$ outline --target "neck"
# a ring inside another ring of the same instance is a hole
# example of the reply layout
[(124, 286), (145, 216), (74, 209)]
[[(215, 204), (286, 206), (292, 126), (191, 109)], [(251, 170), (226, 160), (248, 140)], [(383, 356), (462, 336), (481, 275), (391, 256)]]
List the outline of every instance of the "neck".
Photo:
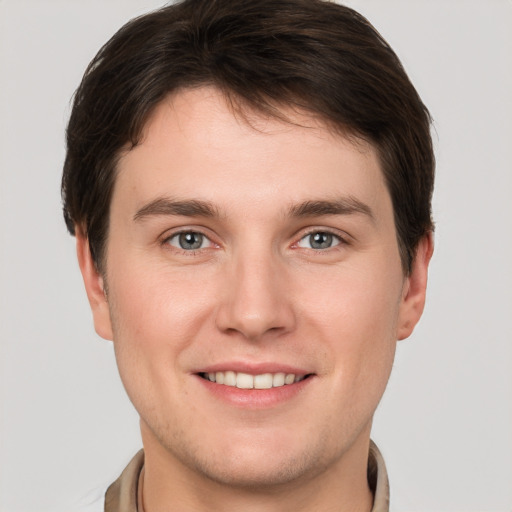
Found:
[(166, 450), (151, 436), (143, 435), (145, 454), (145, 464), (141, 481), (139, 500), (139, 512), (162, 512), (170, 510), (180, 510), (180, 512), (237, 512), (242, 509), (246, 512), (303, 512), (307, 511), (370, 512), (373, 504), (373, 496), (368, 485), (367, 474), (369, 435), (369, 430), (367, 435), (360, 436), (336, 462), (319, 470), (313, 475), (306, 475), (285, 484), (253, 487), (231, 485), (216, 481), (181, 463), (173, 454)]

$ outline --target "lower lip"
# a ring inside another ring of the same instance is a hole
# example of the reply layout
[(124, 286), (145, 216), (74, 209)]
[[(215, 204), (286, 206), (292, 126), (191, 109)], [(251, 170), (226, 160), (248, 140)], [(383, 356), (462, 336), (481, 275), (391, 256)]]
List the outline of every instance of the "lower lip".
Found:
[(301, 381), (292, 384), (266, 389), (240, 389), (236, 387), (215, 383), (196, 375), (195, 376), (205, 388), (217, 398), (231, 404), (243, 408), (264, 409), (277, 406), (289, 401), (305, 390), (310, 384), (315, 377), (309, 376)]

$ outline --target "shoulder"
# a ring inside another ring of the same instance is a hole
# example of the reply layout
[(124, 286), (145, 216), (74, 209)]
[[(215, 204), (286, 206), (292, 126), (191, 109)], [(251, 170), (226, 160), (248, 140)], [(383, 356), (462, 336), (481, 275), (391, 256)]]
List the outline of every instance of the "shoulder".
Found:
[(135, 500), (138, 481), (140, 473), (144, 463), (144, 453), (141, 449), (131, 460), (117, 480), (112, 483), (95, 488), (82, 497), (75, 508), (73, 506), (73, 512), (103, 512), (108, 509), (110, 511), (118, 511), (116, 510), (129, 511), (136, 510)]

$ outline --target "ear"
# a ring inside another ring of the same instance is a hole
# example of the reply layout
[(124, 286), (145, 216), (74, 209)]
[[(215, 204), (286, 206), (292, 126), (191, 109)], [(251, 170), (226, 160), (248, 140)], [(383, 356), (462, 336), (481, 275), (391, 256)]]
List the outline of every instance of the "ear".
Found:
[(76, 247), (78, 260), (85, 286), (87, 295), (92, 312), (95, 329), (98, 335), (107, 340), (112, 340), (113, 336), (109, 305), (105, 291), (103, 278), (97, 270), (91, 254), (88, 240), (77, 227), (76, 232)]
[(425, 303), (428, 271), (428, 266), (432, 256), (434, 247), (432, 231), (422, 238), (418, 245), (410, 274), (405, 279), (400, 307), (397, 332), (397, 336), (398, 340), (402, 340), (410, 336), (419, 320), (423, 312)]

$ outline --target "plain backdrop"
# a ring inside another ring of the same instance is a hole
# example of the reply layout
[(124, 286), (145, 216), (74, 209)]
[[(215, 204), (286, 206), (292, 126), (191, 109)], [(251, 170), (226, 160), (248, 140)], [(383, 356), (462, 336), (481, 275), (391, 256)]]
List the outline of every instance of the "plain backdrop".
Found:
[[(435, 201), (436, 243), (425, 315), (410, 340), (400, 342), (391, 382), (376, 415), (373, 436), (385, 456), (390, 474), (393, 512), (512, 512), (512, 122), (512, 1), (506, 0), (354, 0), (345, 2), (364, 13), (393, 46), (434, 117), (438, 165)], [(74, 254), (74, 240), (66, 233), (61, 214), (60, 177), (64, 154), (64, 131), (71, 97), (85, 68), (100, 46), (128, 19), (162, 5), (158, 0), (0, 0), (0, 512), (67, 512), (89, 490), (114, 479), (140, 445), (137, 417), (119, 382), (111, 344), (96, 336)]]

